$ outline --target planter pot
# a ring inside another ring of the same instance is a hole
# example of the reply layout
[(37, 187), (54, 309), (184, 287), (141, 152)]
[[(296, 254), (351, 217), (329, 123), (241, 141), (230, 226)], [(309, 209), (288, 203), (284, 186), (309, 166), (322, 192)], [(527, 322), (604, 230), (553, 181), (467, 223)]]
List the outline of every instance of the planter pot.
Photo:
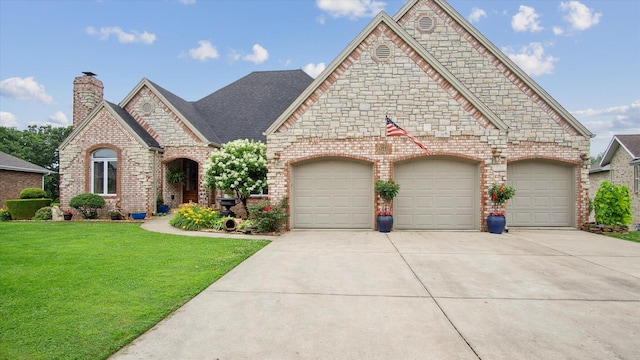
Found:
[(70, 221), (72, 219), (73, 215), (74, 214), (63, 214), (64, 220)]
[(380, 214), (377, 218), (377, 224), (379, 232), (387, 233), (390, 232), (393, 226), (393, 216), (382, 216)]
[(487, 223), (488, 231), (491, 233), (497, 234), (501, 234), (504, 230), (506, 224), (506, 220), (504, 216), (495, 216), (491, 215), (487, 217)]
[(138, 213), (132, 213), (131, 215), (132, 219), (136, 220), (140, 220), (145, 219), (146, 215), (146, 213), (145, 212), (142, 212)]
[(157, 208), (157, 212), (160, 213), (168, 213), (169, 211), (169, 206), (167, 205), (158, 205)]
[(120, 215), (118, 214), (110, 214), (111, 221), (112, 220), (120, 220)]

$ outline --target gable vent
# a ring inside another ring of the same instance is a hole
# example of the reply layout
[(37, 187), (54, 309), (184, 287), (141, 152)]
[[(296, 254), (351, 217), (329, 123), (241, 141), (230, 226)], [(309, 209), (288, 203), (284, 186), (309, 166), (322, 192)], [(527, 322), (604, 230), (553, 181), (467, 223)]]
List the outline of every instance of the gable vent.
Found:
[(154, 108), (153, 104), (149, 103), (150, 102), (145, 102), (142, 106), (142, 110), (145, 115), (149, 115), (154, 109)]
[(423, 15), (418, 18), (417, 23), (417, 28), (420, 32), (424, 33), (428, 33), (433, 31), (435, 27), (435, 21), (431, 16)]
[(386, 61), (390, 58), (391, 54), (391, 49), (388, 45), (384, 44), (380, 44), (382, 45), (377, 46), (375, 50), (375, 58), (379, 61)]

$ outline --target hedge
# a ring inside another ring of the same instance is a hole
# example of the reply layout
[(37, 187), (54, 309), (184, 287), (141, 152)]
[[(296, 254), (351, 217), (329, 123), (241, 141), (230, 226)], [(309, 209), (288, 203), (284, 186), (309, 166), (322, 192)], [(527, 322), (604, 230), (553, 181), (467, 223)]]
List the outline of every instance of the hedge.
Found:
[(47, 197), (46, 193), (43, 189), (37, 188), (26, 188), (21, 191), (19, 195), (19, 199), (40, 199), (45, 198)]
[(12, 220), (26, 220), (30, 219), (35, 215), (36, 211), (45, 206), (50, 206), (52, 199), (19, 199), (17, 200), (6, 200), (6, 205), (7, 209), (11, 216)]

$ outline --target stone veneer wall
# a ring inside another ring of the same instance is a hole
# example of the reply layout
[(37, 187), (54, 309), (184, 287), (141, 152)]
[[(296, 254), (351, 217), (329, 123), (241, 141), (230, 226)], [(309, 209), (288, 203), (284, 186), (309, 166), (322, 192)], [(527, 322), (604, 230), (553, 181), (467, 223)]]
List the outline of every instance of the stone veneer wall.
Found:
[(104, 87), (102, 82), (93, 76), (82, 76), (74, 78), (73, 97), (73, 112), (72, 116), (74, 128), (88, 116), (102, 100)]
[(0, 169), (0, 208), (5, 206), (5, 200), (18, 199), (21, 191), (26, 188), (43, 188), (43, 174), (17, 171), (4, 170)]
[[(438, 7), (428, 1), (423, 1), (416, 11), (410, 12), (401, 22), (428, 50), (438, 58), (511, 128), (507, 131), (500, 131), (491, 123), (399, 37), (384, 25), (374, 30), (290, 117), (275, 133), (268, 135), (269, 183), (270, 197), (273, 202), (290, 195), (290, 167), (298, 162), (319, 157), (338, 156), (374, 162), (374, 177), (383, 179), (392, 176), (394, 162), (425, 155), (423, 151), (406, 138), (386, 138), (384, 116), (388, 115), (408, 132), (417, 137), (431, 150), (433, 156), (452, 156), (475, 160), (480, 164), (481, 218), (487, 216), (490, 203), (485, 191), (489, 183), (506, 181), (508, 161), (531, 159), (548, 159), (576, 165), (576, 225), (586, 221), (588, 189), (588, 163), (589, 139), (581, 136), (518, 79), (475, 41), (468, 42), (470, 36), (438, 10), (438, 14), (428, 6)], [(419, 34), (411, 29), (413, 19), (424, 11), (436, 17), (437, 25), (431, 34)], [(391, 49), (391, 58), (386, 61), (376, 60), (372, 53), (377, 44), (387, 44)], [(376, 154), (376, 144), (387, 143), (392, 144), (392, 154)]]

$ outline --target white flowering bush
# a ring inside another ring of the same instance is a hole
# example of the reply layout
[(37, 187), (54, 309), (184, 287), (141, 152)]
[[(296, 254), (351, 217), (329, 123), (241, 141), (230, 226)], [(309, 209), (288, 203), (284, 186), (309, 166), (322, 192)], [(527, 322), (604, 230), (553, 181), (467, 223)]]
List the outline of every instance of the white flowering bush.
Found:
[(220, 151), (214, 152), (208, 160), (205, 169), (205, 183), (209, 188), (222, 190), (226, 192), (233, 192), (237, 198), (241, 200), (246, 211), (247, 209), (246, 204), (248, 196), (253, 192), (259, 192), (267, 186), (266, 182), (267, 170), (266, 145), (259, 141), (239, 140), (235, 140), (225, 144)]

